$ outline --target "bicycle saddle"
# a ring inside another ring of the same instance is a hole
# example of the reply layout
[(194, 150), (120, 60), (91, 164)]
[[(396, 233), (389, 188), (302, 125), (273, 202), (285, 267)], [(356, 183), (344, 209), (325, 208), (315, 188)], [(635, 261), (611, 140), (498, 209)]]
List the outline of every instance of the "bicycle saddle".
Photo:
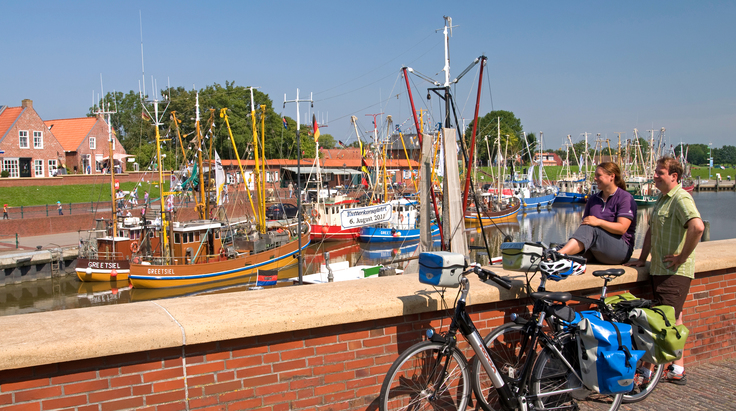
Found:
[(611, 269), (593, 271), (593, 275), (596, 277), (603, 277), (605, 276), (618, 277), (624, 274), (625, 270), (624, 269), (620, 269), (610, 268)]
[(572, 294), (568, 292), (535, 292), (531, 294), (531, 295), (534, 300), (538, 300), (541, 299), (547, 301), (566, 302), (572, 299)]

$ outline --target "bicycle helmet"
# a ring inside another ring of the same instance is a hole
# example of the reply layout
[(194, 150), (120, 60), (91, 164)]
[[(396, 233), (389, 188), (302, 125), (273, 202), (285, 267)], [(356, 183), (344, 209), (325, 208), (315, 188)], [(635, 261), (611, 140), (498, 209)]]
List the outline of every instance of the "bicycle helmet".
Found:
[(550, 280), (559, 281), (565, 279), (569, 276), (576, 276), (584, 273), (587, 267), (586, 265), (566, 259), (561, 259), (557, 261), (542, 261), (540, 264), (540, 269)]

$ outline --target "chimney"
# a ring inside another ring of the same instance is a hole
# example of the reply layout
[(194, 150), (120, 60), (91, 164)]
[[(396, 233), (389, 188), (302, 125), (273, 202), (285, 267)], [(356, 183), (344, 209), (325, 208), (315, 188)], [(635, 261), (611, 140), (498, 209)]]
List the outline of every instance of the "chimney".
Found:
[(22, 107), (24, 108), (28, 108), (33, 109), (33, 101), (30, 99), (26, 99), (22, 100)]

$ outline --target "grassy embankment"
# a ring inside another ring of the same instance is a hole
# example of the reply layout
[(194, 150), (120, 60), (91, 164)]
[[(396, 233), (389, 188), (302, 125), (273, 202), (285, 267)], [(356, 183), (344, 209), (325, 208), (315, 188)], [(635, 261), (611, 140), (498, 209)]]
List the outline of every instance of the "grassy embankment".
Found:
[[(730, 175), (732, 180), (736, 179), (736, 168), (731, 167), (731, 168), (721, 169), (711, 168), (711, 178), (714, 179), (716, 173), (720, 173), (721, 177), (725, 182)], [(562, 172), (562, 166), (550, 166), (544, 168), (544, 172), (545, 178), (554, 181), (556, 181)], [(693, 166), (691, 172), (692, 175), (695, 180), (699, 176), (703, 179), (708, 179), (708, 167), (697, 166)], [(490, 183), (490, 177), (485, 176), (480, 172), (478, 179), (480, 184)], [(489, 167), (482, 167), (481, 169), (490, 174), (491, 172)], [(578, 168), (576, 165), (571, 167), (572, 172), (577, 172)], [(495, 167), (493, 170), (494, 176), (496, 172)], [(535, 175), (538, 173), (535, 170)], [(481, 178), (482, 175), (485, 178)]]
[[(58, 200), (63, 204), (76, 203), (86, 203), (109, 202), (111, 198), (110, 184), (90, 185), (37, 186), (6, 187), (0, 189), (0, 204), (7, 204), (11, 207), (43, 205), (55, 205)], [(144, 184), (138, 190), (138, 199), (143, 200), (144, 190), (148, 190), (151, 199), (157, 199), (159, 195), (158, 185)], [(132, 191), (137, 183), (130, 182), (121, 184), (120, 189), (124, 191)]]

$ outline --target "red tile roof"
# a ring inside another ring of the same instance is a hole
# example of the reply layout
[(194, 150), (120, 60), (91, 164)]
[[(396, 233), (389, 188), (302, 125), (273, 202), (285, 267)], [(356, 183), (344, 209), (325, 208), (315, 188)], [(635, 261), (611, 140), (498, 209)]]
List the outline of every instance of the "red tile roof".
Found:
[(85, 117), (83, 118), (61, 119), (45, 121), (46, 126), (51, 128), (53, 134), (62, 146), (65, 151), (76, 151), (85, 138), (92, 129), (98, 120), (98, 117)]
[(7, 107), (0, 115), (0, 139), (2, 139), (23, 111), (23, 107)]

